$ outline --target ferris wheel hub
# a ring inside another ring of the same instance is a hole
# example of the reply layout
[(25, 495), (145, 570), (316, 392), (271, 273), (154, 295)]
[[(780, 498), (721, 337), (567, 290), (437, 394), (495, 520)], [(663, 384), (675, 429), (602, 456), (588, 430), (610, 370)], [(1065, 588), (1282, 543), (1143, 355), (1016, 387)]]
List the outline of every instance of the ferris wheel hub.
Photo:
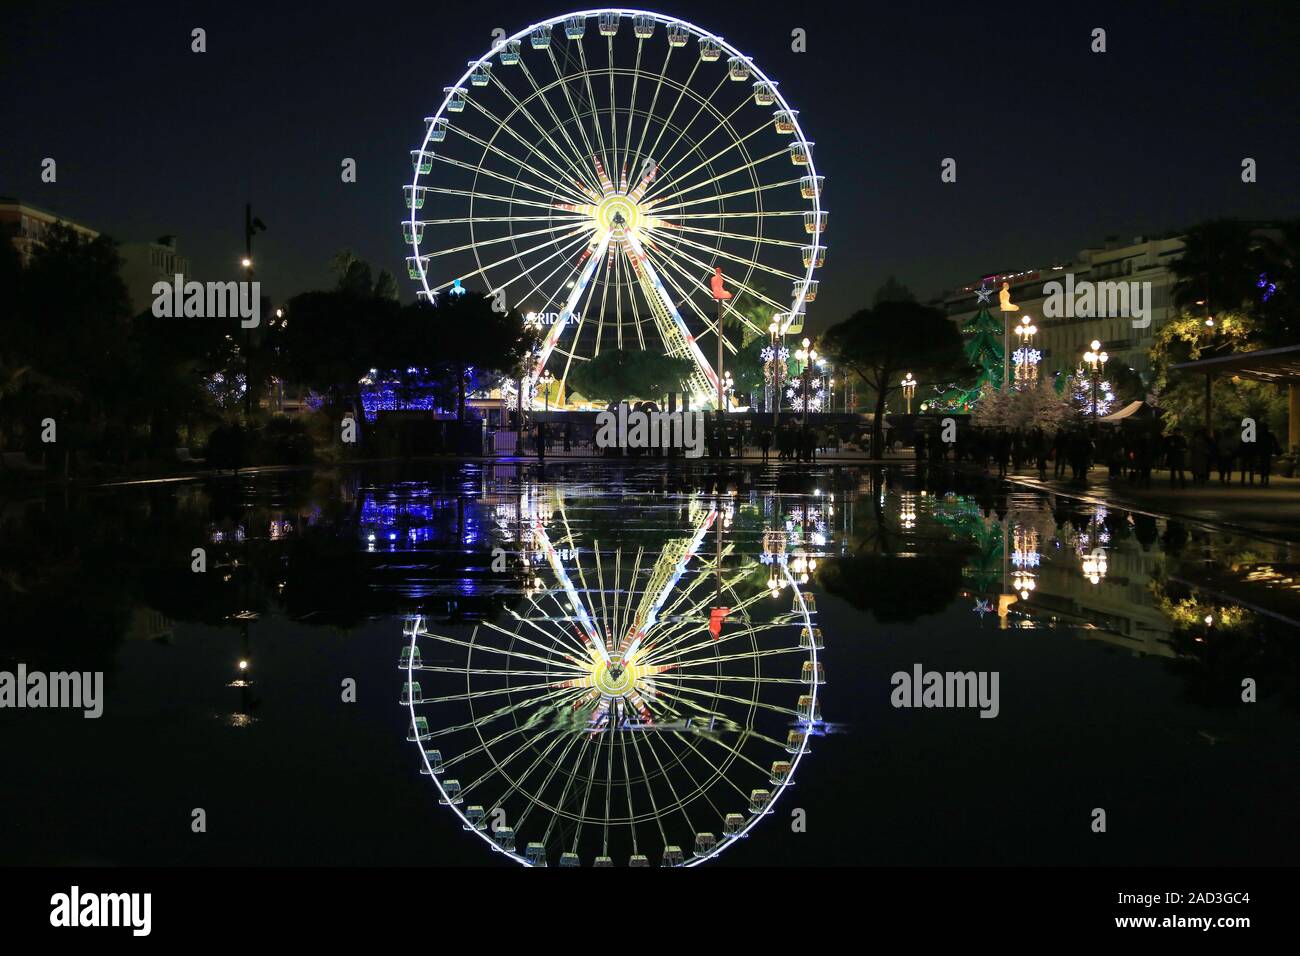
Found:
[(604, 696), (613, 698), (625, 696), (635, 690), (639, 669), (616, 661), (606, 661), (601, 659), (594, 662), (592, 666), (591, 679), (593, 684)]
[(645, 215), (640, 205), (634, 201), (627, 194), (615, 193), (604, 198), (592, 209), (592, 216), (599, 228), (608, 232), (617, 227), (627, 230), (637, 229), (642, 222)]

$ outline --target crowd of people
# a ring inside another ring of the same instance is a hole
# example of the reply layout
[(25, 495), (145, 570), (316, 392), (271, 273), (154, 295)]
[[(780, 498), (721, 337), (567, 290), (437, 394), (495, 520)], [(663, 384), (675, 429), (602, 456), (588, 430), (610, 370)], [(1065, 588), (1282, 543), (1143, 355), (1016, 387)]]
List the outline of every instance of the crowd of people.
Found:
[(1275, 457), (1282, 451), (1276, 436), (1262, 418), (1256, 424), (1254, 434), (1232, 427), (1215, 432), (1204, 428), (1190, 429), (1190, 436), (1179, 426), (1166, 435), (1150, 424), (1121, 427), (1076, 424), (1052, 430), (1040, 428), (1014, 429), (967, 426), (957, 428), (953, 443), (941, 441), (938, 432), (922, 431), (915, 434), (914, 449), (917, 462), (945, 462), (951, 453), (953, 462), (969, 462), (989, 472), (995, 465), (1000, 477), (1029, 468), (1037, 469), (1039, 480), (1047, 480), (1049, 469), (1053, 478), (1085, 482), (1094, 466), (1105, 467), (1111, 480), (1126, 479), (1139, 487), (1151, 487), (1153, 470), (1167, 469), (1171, 488), (1207, 485), (1216, 471), (1219, 483), (1230, 484), (1234, 471), (1239, 471), (1239, 483), (1268, 487)]

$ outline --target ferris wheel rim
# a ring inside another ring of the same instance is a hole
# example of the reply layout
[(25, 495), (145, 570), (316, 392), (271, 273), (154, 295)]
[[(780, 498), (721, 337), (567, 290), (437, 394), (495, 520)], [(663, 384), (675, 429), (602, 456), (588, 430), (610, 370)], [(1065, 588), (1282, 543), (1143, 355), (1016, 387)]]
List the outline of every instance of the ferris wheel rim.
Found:
[[(753, 74), (769, 86), (778, 112), (785, 111), (793, 127), (793, 141), (803, 145), (808, 174), (816, 182), (818, 175), (810, 141), (805, 134), (796, 110), (792, 108), (777, 84), (762, 69), (757, 63), (724, 38), (686, 19), (637, 8), (606, 7), (572, 11), (538, 21), (498, 41), (485, 54), (470, 62), (453, 87), (449, 88), (428, 126), (420, 147), (421, 152), (427, 152), (437, 120), (443, 118), (456, 88), (462, 88), (474, 71), (511, 44), (522, 40), (541, 28), (549, 29), (571, 18), (580, 17), (584, 20), (604, 14), (612, 14), (620, 17), (648, 17), (662, 26), (680, 25), (699, 38), (715, 41), (723, 52), (745, 59)], [(798, 282), (790, 313), (795, 316), (805, 311), (808, 290), (816, 274), (818, 258), (814, 255), (804, 269), (803, 279)], [(418, 264), (420, 257), (420, 244), (416, 239), (416, 209), (413, 203), (408, 218), (411, 230), (410, 246)], [(816, 220), (822, 220), (820, 189), (814, 189), (811, 197), (812, 211)], [(434, 293), (429, 287), (426, 271), (420, 268), (419, 281), (423, 294), (431, 299)], [(411, 184), (412, 191), (419, 187), (422, 173), (416, 168)], [(813, 233), (813, 246), (824, 246), (818, 233)]]

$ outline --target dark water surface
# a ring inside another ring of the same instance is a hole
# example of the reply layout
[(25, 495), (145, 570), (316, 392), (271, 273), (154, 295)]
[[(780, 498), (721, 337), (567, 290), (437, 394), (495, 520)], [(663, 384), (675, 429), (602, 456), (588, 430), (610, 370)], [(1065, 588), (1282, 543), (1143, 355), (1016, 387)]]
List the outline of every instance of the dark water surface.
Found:
[[(1203, 864), (1300, 863), (1296, 554), (1293, 547), (945, 474), (820, 465), (808, 474), (677, 465), (428, 465), (239, 477), (198, 484), (153, 484), (3, 501), (0, 529), (0, 670), (104, 670), (106, 699), (98, 721), (68, 711), (0, 709), (0, 863), (217, 864), (510, 864), (493, 846), (495, 824), (514, 829), (513, 852), (627, 863), (634, 853), (657, 865), (668, 846), (715, 855), (717, 864)], [(891, 675), (922, 670), (998, 673), (997, 717), (985, 720), (976, 708), (895, 708)], [(414, 632), (422, 703), (399, 704), (409, 674), (397, 665)], [(489, 827), (476, 836), (462, 821), (481, 805)], [(412, 714), (427, 718), (427, 740), (412, 742)], [(193, 809), (206, 811), (206, 833), (191, 832)], [(192, 572), (193, 548), (204, 548), (208, 570)], [(1094, 808), (1106, 810), (1106, 833), (1092, 832)], [(1242, 703), (1244, 680), (1255, 682), (1257, 702)]]

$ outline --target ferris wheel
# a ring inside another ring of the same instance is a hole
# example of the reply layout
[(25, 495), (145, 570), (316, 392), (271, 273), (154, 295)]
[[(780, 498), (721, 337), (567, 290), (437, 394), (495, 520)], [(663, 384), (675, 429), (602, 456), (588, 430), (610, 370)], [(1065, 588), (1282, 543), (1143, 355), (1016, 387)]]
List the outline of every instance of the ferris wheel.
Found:
[(561, 503), (557, 521), (535, 512), (521, 528), (521, 551), (530, 584), (506, 625), (483, 621), (466, 634), (434, 631), (419, 617), (409, 620), (400, 666), (405, 674), (401, 702), (410, 712), (408, 739), (420, 747), (421, 772), (433, 778), (440, 802), (493, 849), (524, 865), (697, 866), (749, 834), (791, 783), (819, 717), (821, 631), (814, 626), (812, 595), (801, 592), (785, 566), (793, 604), (778, 603), (739, 561), (723, 569), (734, 548), (726, 539), (730, 506), (698, 501), (691, 504), (688, 526), (659, 549), (577, 545)]
[(438, 111), (425, 119), (425, 138), (411, 154), (415, 173), (406, 193), (405, 241), (412, 247), (407, 270), (426, 300), (476, 287), (517, 310), (542, 334), (530, 379), (549, 368), (564, 396), (574, 367), (611, 348), (653, 350), (691, 361), (690, 392), (701, 397), (716, 393), (716, 374), (701, 343), (716, 353), (717, 308), (709, 283), (718, 268), (735, 297), (721, 306), (731, 320), (766, 338), (772, 321), (783, 331), (800, 328), (806, 304), (816, 298), (827, 213), (821, 205), (822, 181), (795, 111), (754, 61), (721, 38), (685, 21), (632, 9), (597, 9), (550, 18), (502, 39), (446, 88)]

